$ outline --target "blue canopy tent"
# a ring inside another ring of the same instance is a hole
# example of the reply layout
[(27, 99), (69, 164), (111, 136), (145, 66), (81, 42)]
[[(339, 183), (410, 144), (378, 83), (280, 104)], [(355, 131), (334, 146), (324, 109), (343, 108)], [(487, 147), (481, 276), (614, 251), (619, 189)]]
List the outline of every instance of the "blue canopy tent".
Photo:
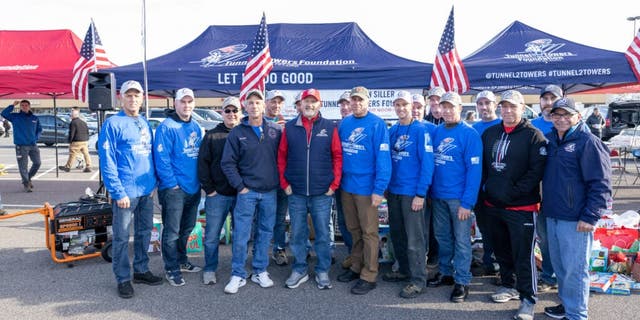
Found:
[[(299, 90), (312, 87), (318, 89), (347, 89), (357, 85), (380, 89), (392, 88), (405, 89), (427, 87), (432, 64), (409, 60), (389, 53), (376, 44), (354, 23), (328, 23), (324, 24), (268, 24), (270, 51), (275, 65), (267, 81), (266, 89)], [(239, 93), (242, 77), (258, 27), (257, 25), (239, 26), (210, 26), (193, 41), (175, 51), (148, 61), (147, 66), (149, 91), (154, 94), (171, 95), (174, 90), (186, 86), (199, 92), (199, 96), (219, 96)], [(131, 79), (140, 81), (144, 78), (142, 64), (138, 63), (104, 70), (113, 72), (119, 82)]]
[(561, 85), (566, 92), (574, 92), (616, 84), (637, 82), (635, 77), (623, 53), (600, 49), (575, 43), (538, 30), (516, 20), (478, 50), (462, 60), (469, 78), (471, 88), (476, 91), (485, 90), (503, 91), (509, 89), (517, 89), (526, 92), (536, 91), (547, 84)]

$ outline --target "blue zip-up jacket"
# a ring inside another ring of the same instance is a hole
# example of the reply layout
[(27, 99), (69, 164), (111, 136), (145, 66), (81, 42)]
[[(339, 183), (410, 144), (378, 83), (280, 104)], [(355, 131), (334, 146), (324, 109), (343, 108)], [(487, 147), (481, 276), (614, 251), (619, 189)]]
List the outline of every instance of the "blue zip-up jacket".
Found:
[(472, 127), (478, 132), (479, 136), (483, 136), (482, 135), (486, 129), (497, 124), (501, 124), (502, 120), (501, 118), (498, 118), (491, 121), (486, 122), (484, 121), (480, 121), (473, 124)]
[(598, 137), (592, 134), (586, 124), (581, 121), (573, 131), (561, 141), (555, 128), (546, 137), (548, 141), (547, 152), (547, 161), (542, 185), (543, 191), (543, 198), (542, 209), (546, 217), (569, 221), (582, 221), (594, 225), (601, 218), (601, 211), (607, 208), (607, 200), (611, 198), (611, 166), (609, 150)]
[(157, 183), (152, 152), (152, 130), (146, 119), (142, 116), (133, 117), (126, 115), (124, 110), (106, 119), (100, 132), (98, 141), (101, 173), (107, 190), (115, 201), (125, 197), (134, 198), (149, 195), (155, 188)]
[(545, 136), (552, 131), (553, 126), (553, 122), (547, 121), (545, 120), (543, 116), (541, 116), (537, 118), (532, 120), (531, 123), (534, 127), (538, 128)]
[(482, 142), (476, 130), (462, 121), (454, 127), (448, 129), (443, 123), (437, 127), (434, 142), (434, 153), (435, 165), (432, 189), (432, 198), (443, 199), (459, 199), (462, 207), (470, 210), (476, 202), (480, 186), (482, 171)]
[(28, 113), (21, 111), (17, 113), (13, 113), (15, 105), (10, 105), (1, 112), (2, 117), (10, 121), (13, 125), (14, 136), (13, 137), (14, 145), (24, 146), (29, 145), (36, 145), (42, 130), (38, 117), (34, 115), (30, 110)]
[(234, 127), (229, 134), (225, 145), (221, 162), (221, 167), (229, 182), (229, 184), (239, 192), (246, 187), (251, 190), (264, 193), (278, 188), (279, 184), (277, 164), (277, 153), (281, 135), (281, 126), (273, 122), (263, 119), (261, 130), (261, 137), (258, 137), (248, 121), (248, 117), (244, 117), (238, 126)]
[(408, 125), (401, 125), (398, 123), (391, 127), (390, 133), (392, 168), (392, 174), (388, 189), (391, 193), (400, 195), (425, 197), (432, 180), (434, 166), (433, 149), (430, 136), (424, 125), (418, 121), (413, 121)]
[(198, 123), (191, 118), (186, 122), (181, 119), (174, 110), (170, 110), (167, 115), (168, 117), (156, 128), (154, 143), (154, 162), (159, 182), (158, 189), (161, 190), (175, 187), (177, 185), (185, 192), (189, 194), (194, 194), (200, 192), (200, 185), (197, 174), (198, 170), (198, 160), (199, 150), (202, 139), (202, 130)]
[(389, 183), (391, 175), (391, 160), (389, 146), (389, 137), (386, 123), (379, 117), (370, 111), (363, 117), (359, 118), (351, 115), (342, 120), (339, 129), (339, 134), (343, 151), (343, 175), (341, 185), (342, 190), (355, 194), (369, 196), (373, 194), (383, 195)]

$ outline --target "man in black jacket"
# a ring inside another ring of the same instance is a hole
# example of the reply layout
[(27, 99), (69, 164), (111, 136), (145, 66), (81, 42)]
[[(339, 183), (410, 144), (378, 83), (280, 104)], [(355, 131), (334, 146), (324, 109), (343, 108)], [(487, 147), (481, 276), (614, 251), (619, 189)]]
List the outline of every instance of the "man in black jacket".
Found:
[(207, 132), (200, 146), (198, 162), (198, 175), (202, 188), (206, 194), (205, 208), (206, 214), (206, 219), (204, 251), (205, 263), (203, 278), (203, 284), (213, 284), (217, 283), (216, 272), (218, 265), (218, 250), (220, 233), (229, 212), (233, 211), (235, 205), (237, 190), (230, 185), (220, 165), (226, 139), (231, 129), (238, 125), (242, 115), (240, 102), (238, 98), (230, 96), (223, 101), (223, 122), (217, 125), (214, 129)]
[(69, 172), (74, 161), (78, 156), (82, 155), (84, 158), (85, 167), (83, 172), (91, 172), (91, 158), (88, 151), (89, 130), (86, 122), (79, 117), (80, 112), (78, 107), (73, 107), (71, 114), (72, 121), (69, 127), (69, 158), (65, 166), (59, 166), (59, 169), (66, 172)]
[(482, 136), (483, 146), (483, 174), (481, 189), (480, 203), (484, 206), (483, 211), (490, 222), (486, 235), (494, 245), (494, 252), (499, 265), (502, 285), (491, 297), (494, 302), (501, 303), (519, 299), (522, 304), (513, 319), (533, 319), (534, 307), (537, 300), (536, 280), (537, 276), (532, 249), (535, 243), (535, 222), (541, 198), (539, 185), (543, 175), (546, 158), (546, 142), (542, 133), (522, 117), (524, 110), (524, 99), (520, 91), (510, 90), (503, 93), (500, 101), (502, 124), (487, 128)]

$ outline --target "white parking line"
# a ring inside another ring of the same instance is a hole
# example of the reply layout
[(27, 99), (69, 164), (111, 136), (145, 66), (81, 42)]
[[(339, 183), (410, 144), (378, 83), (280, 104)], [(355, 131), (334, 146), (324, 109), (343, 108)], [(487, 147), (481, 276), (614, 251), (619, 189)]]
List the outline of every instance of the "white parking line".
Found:
[(55, 170), (55, 166), (51, 168), (42, 173), (35, 176), (34, 179), (35, 180), (36, 180), (50, 172), (54, 170)]

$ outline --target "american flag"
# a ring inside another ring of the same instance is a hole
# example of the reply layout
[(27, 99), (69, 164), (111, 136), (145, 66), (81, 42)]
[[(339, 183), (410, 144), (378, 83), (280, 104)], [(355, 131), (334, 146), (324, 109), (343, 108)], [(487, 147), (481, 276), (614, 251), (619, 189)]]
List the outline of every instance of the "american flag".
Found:
[(630, 45), (627, 49), (625, 53), (626, 58), (628, 61), (639, 83), (640, 81), (640, 30), (638, 32)]
[(431, 78), (430, 86), (433, 87), (441, 86), (447, 91), (454, 91), (459, 93), (463, 93), (469, 90), (469, 81), (464, 67), (455, 47), (454, 36), (454, 9), (452, 7), (444, 32), (439, 43), (438, 50), (433, 67)]
[(255, 38), (249, 60), (244, 71), (243, 76), (240, 93), (240, 100), (244, 101), (247, 92), (253, 89), (258, 89), (264, 92), (265, 88), (265, 80), (269, 73), (273, 67), (273, 63), (270, 54), (267, 26), (264, 12)]
[(88, 88), (87, 81), (89, 72), (93, 72), (99, 69), (112, 67), (113, 66), (107, 57), (94, 23), (92, 19), (80, 51), (80, 56), (73, 69), (72, 90), (75, 99), (85, 102), (88, 94)]

